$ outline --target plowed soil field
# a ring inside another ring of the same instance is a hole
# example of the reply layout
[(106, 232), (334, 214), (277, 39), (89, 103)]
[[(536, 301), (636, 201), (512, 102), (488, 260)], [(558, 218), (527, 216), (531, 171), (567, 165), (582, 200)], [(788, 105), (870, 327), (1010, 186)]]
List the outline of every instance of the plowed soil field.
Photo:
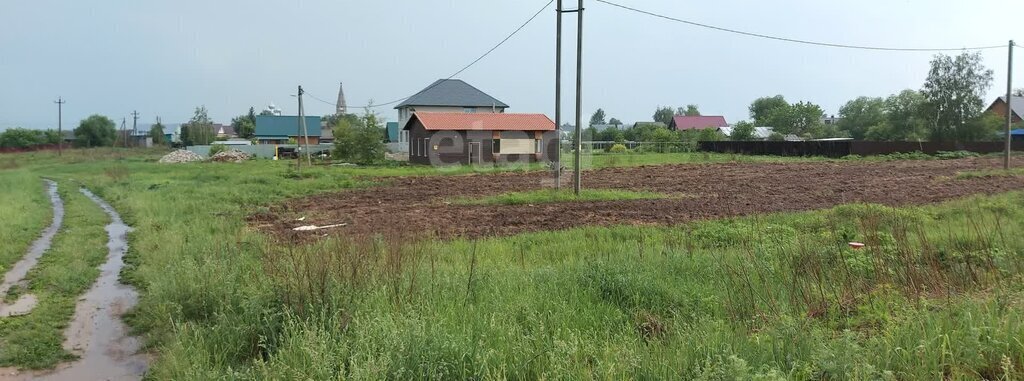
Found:
[[(845, 203), (862, 202), (896, 205), (935, 203), (975, 194), (993, 194), (1024, 189), (1024, 176), (999, 176), (957, 179), (957, 172), (1001, 168), (1001, 161), (987, 158), (952, 160), (871, 162), (750, 163), (671, 165), (600, 169), (584, 172), (583, 187), (660, 192), (677, 196), (664, 199), (648, 200), (552, 203), (533, 205), (457, 205), (447, 201), (457, 197), (478, 197), (551, 187), (550, 173), (544, 172), (389, 178), (380, 186), (294, 199), (272, 207), (270, 212), (250, 216), (250, 224), (279, 238), (289, 240), (309, 240), (329, 234), (357, 235), (403, 233), (421, 234), (438, 238), (504, 236), (533, 231), (566, 229), (585, 225), (646, 224), (677, 224), (689, 221), (765, 213), (822, 209)], [(292, 228), (304, 225), (342, 224), (347, 226), (311, 232), (294, 232)], [(1016, 159), (1015, 166), (1024, 165), (1024, 159)]]

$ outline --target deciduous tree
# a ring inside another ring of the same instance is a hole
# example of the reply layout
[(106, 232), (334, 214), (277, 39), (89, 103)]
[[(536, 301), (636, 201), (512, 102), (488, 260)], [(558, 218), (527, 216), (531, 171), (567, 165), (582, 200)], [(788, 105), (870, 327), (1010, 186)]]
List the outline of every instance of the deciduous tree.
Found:
[(963, 53), (954, 57), (938, 54), (931, 62), (931, 67), (922, 91), (925, 99), (924, 113), (932, 140), (943, 141), (967, 141), (984, 136), (976, 131), (970, 131), (982, 125), (970, 122), (980, 116), (985, 106), (983, 95), (992, 86), (993, 72), (982, 64), (982, 57), (980, 53)]
[(91, 115), (80, 122), (79, 126), (74, 131), (75, 139), (75, 145), (82, 147), (93, 147), (112, 146), (115, 142), (117, 133), (115, 125), (113, 121), (105, 116), (97, 115)]
[(675, 114), (674, 110), (670, 107), (658, 107), (652, 118), (656, 122), (660, 122), (665, 124), (666, 126), (670, 124)]
[(842, 119), (838, 122), (838, 129), (849, 134), (849, 136), (857, 140), (863, 140), (871, 127), (879, 125), (885, 121), (885, 101), (881, 98), (866, 97), (862, 96), (848, 102), (840, 108), (839, 113)]
[(737, 123), (733, 128), (729, 137), (731, 140), (738, 141), (743, 141), (754, 140), (755, 127), (753, 123), (746, 121), (742, 121)]
[(158, 119), (155, 124), (151, 126), (149, 134), (152, 140), (154, 145), (161, 145), (165, 144), (165, 136), (164, 127), (159, 119)]
[(764, 97), (756, 99), (749, 108), (749, 114), (755, 125), (764, 126), (776, 127), (771, 124), (771, 118), (773, 113), (779, 113), (779, 110), (784, 110), (789, 108), (789, 104), (782, 95), (778, 95), (771, 97)]
[(207, 145), (214, 141), (213, 126), (213, 121), (209, 118), (207, 109), (203, 105), (195, 108), (194, 114), (188, 123), (182, 126), (181, 140), (186, 146), (193, 145)]

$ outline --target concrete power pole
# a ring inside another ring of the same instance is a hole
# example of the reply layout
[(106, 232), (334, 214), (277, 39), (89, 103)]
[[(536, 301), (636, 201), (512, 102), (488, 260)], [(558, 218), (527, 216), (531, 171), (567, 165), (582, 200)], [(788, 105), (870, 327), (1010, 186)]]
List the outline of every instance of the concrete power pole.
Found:
[(576, 151), (574, 161), (575, 166), (574, 179), (574, 193), (579, 197), (581, 190), (581, 167), (582, 135), (581, 123), (582, 125), (582, 71), (583, 37), (583, 0), (578, 0), (578, 7), (576, 11), (578, 16), (577, 57), (576, 95), (575, 136), (575, 145)]
[(62, 105), (66, 103), (60, 96), (57, 101), (54, 101), (54, 103), (58, 104), (58, 134), (59, 138), (58, 145), (58, 156), (62, 156), (62, 147), (64, 140), (62, 129)]
[(137, 111), (133, 110), (134, 111), (130, 114), (133, 116), (133, 124), (132, 131), (131, 135), (134, 137), (137, 133), (137, 122), (139, 118), (139, 114)]
[(304, 92), (301, 86), (298, 86), (298, 94), (299, 124), (301, 128), (301, 133), (304, 140), (303, 144), (304, 148), (307, 158), (307, 164), (311, 167), (311, 153), (309, 150), (308, 140), (309, 138), (308, 132), (305, 120), (303, 104), (302, 100), (302, 96)]
[(1006, 104), (1007, 108), (1006, 117), (1006, 127), (1004, 169), (1009, 170), (1012, 152), (1012, 116), (1013, 114), (1011, 105), (1012, 103), (1012, 86), (1013, 64), (1013, 49), (1015, 44), (1013, 40), (1010, 40), (1008, 46), (1008, 70)]
[(561, 190), (561, 174), (562, 170), (561, 151), (561, 126), (562, 122), (561, 117), (561, 85), (562, 63), (562, 16), (563, 9), (562, 0), (557, 0), (556, 13), (557, 17), (556, 26), (556, 62), (555, 85), (555, 120), (557, 136), (557, 156), (555, 160), (555, 181), (557, 190)]

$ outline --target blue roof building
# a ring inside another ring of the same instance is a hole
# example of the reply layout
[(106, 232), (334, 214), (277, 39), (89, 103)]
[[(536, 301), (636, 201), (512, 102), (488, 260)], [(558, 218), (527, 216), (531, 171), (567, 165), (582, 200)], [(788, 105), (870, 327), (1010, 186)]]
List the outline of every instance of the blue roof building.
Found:
[[(299, 116), (293, 116), (263, 115), (257, 115), (256, 119), (255, 138), (262, 144), (286, 144), (290, 139), (294, 139), (297, 143), (302, 144), (307, 143), (299, 137)], [(306, 134), (309, 138), (308, 144), (319, 144), (322, 131), (321, 124), (319, 116), (305, 116)]]

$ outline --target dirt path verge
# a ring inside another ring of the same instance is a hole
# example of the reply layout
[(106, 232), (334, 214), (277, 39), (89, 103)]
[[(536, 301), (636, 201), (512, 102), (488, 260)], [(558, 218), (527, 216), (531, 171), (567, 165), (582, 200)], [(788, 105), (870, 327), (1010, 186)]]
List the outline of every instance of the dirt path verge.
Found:
[(53, 218), (51, 224), (44, 230), (42, 234), (30, 247), (26, 255), (19, 261), (6, 273), (0, 286), (0, 317), (18, 316), (30, 313), (35, 306), (37, 301), (36, 296), (28, 294), (21, 295), (19, 299), (9, 305), (2, 302), (10, 289), (16, 285), (25, 286), (25, 278), (30, 270), (36, 265), (41, 257), (50, 247), (54, 237), (60, 229), (63, 222), (64, 212), (64, 205), (58, 193), (58, 186), (56, 182), (49, 180), (44, 180), (47, 185), (47, 190), (53, 212)]
[[(955, 179), (957, 172), (998, 168), (1000, 163), (994, 159), (974, 158), (957, 160), (870, 162), (740, 163), (693, 165), (671, 165), (600, 169), (586, 172), (582, 180), (585, 187), (645, 191), (688, 195), (684, 197), (653, 200), (583, 202), (512, 206), (496, 205), (456, 205), (444, 201), (456, 197), (479, 197), (541, 188), (549, 175), (540, 172), (424, 177), (402, 177), (391, 179), (389, 184), (378, 187), (325, 194), (291, 200), (271, 207), (271, 212), (249, 216), (252, 225), (284, 240), (310, 240), (329, 234), (387, 234), (395, 232), (425, 234), (441, 238), (503, 236), (533, 231), (566, 229), (586, 225), (645, 224), (677, 224), (689, 221), (764, 213), (821, 209), (852, 202), (865, 202), (895, 205), (934, 203), (976, 194), (993, 194), (1024, 189), (1024, 177), (1004, 176), (963, 179)], [(302, 233), (291, 230), (300, 225), (327, 225), (348, 224), (338, 229)], [(1015, 166), (1024, 165), (1024, 159), (1015, 159)]]

